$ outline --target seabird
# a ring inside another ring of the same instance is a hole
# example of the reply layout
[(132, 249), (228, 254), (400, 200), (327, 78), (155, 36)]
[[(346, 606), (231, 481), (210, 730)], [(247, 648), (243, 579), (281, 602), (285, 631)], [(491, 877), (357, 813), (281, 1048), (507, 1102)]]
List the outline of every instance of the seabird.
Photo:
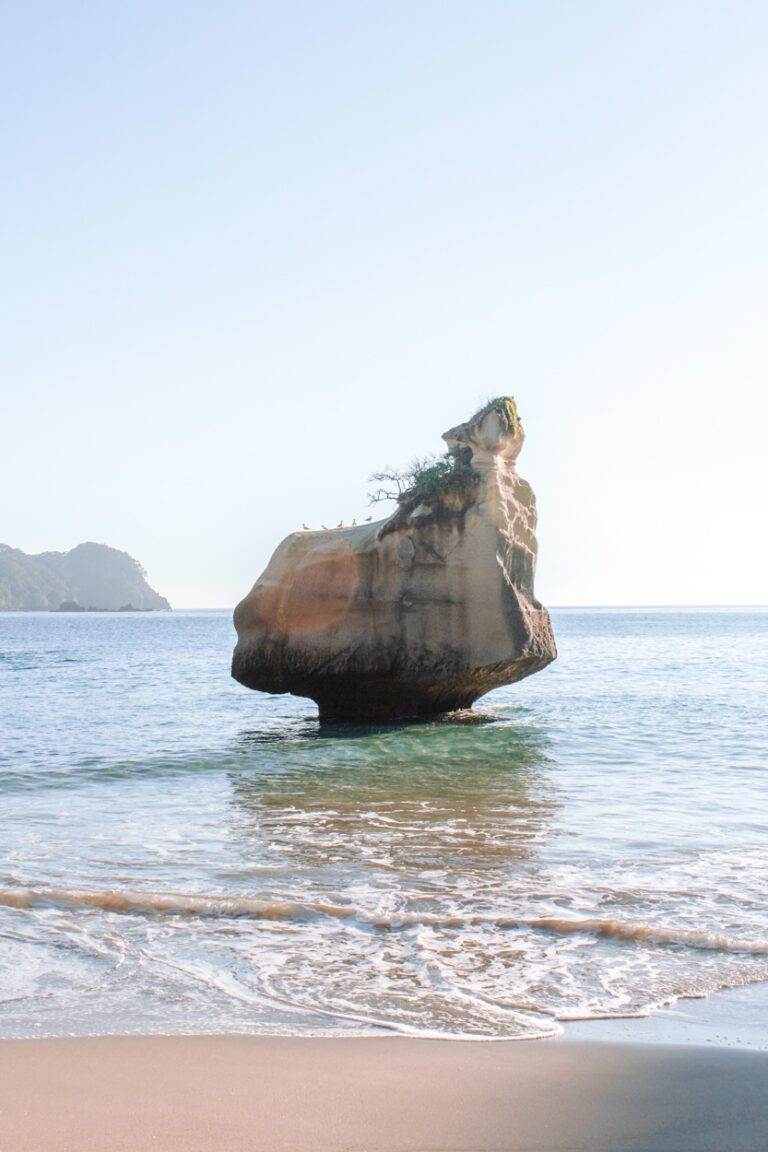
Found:
[(304, 522), (302, 525), (302, 529), (306, 531), (307, 530), (309, 530), (307, 525)]

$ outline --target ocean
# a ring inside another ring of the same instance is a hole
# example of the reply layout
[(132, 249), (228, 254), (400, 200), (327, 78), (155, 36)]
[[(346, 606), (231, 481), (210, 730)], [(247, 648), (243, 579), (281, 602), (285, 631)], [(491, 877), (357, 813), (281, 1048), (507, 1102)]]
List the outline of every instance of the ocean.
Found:
[(422, 724), (320, 728), (311, 701), (251, 693), (228, 678), (234, 631), (227, 611), (147, 615), (0, 613), (0, 1037), (145, 1033), (358, 1034), (379, 1033), (490, 1039), (556, 1035), (571, 1020), (642, 1015), (679, 1000), (768, 979), (768, 609), (563, 609), (552, 612), (560, 658), (539, 675), (483, 698), (473, 712)]

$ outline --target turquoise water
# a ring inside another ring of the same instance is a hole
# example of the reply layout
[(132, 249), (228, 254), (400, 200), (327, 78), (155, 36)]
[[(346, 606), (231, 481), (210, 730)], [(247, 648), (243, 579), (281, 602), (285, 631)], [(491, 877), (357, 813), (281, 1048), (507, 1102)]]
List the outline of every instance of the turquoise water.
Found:
[(234, 633), (227, 613), (179, 613), (137, 616), (0, 614), (0, 1036), (127, 1032), (359, 1033), (385, 1029), (424, 1035), (518, 1037), (556, 1034), (567, 1019), (641, 1014), (676, 999), (768, 979), (768, 610), (562, 610), (552, 613), (561, 657), (541, 674), (485, 698), (475, 712), (435, 724), (319, 729), (311, 702), (250, 693), (227, 676)]

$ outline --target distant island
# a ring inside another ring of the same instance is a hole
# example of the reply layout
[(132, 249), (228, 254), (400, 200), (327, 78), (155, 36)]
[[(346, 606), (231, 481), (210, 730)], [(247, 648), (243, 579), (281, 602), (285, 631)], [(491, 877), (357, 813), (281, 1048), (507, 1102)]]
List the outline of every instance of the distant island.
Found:
[(69, 611), (139, 611), (170, 610), (170, 603), (150, 587), (146, 580), (146, 572), (139, 563), (127, 553), (103, 544), (89, 542), (78, 545), (67, 552), (47, 552), (31, 555), (5, 544), (0, 544), (0, 611), (18, 610)]

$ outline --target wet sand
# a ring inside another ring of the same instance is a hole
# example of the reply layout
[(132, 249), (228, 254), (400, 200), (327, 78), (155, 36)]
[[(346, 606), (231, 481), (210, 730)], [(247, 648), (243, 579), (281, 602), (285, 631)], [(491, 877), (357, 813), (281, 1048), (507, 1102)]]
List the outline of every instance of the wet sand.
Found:
[(516, 1152), (763, 1152), (768, 1146), (768, 1053), (720, 1048), (549, 1041), (470, 1043), (390, 1038), (109, 1037), (105, 1038), (0, 1041), (0, 1152), (304, 1152)]

